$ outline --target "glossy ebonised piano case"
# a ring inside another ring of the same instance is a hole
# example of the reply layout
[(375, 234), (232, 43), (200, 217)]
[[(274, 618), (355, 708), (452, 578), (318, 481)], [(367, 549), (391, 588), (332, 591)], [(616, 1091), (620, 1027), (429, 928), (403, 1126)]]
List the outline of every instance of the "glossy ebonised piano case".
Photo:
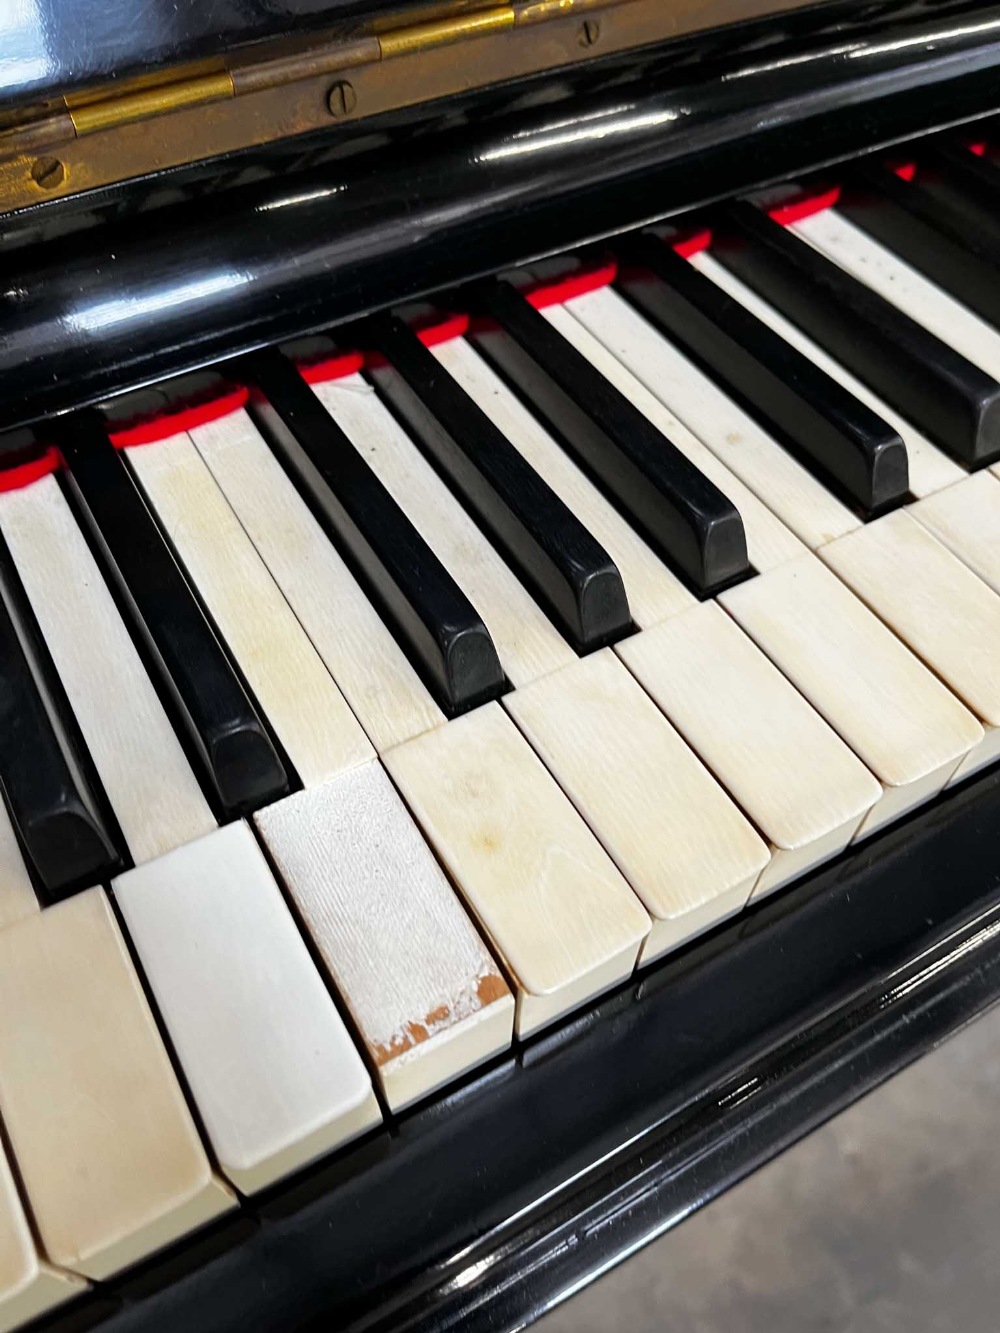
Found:
[[(50, 1324), (64, 1329), (100, 1322), (107, 1330), (512, 1329), (524, 1326), (991, 1004), (1000, 991), (1000, 773), (986, 773), (634, 979), (617, 992), (295, 1181), (245, 1205), (239, 1219), (112, 1282)], [(5, 213), (0, 220), (0, 427), (24, 423), (406, 299), (998, 109), (1000, 10), (967, 4), (841, 3), (837, 0), (713, 29), (475, 91)], [(85, 47), (55, 21), (48, 50), (69, 86), (157, 59), (203, 56), (214, 31), (226, 42), (295, 26), (263, 6), (206, 6), (166, 48), (122, 49), (124, 24)], [(6, 95), (16, 87), (0, 53)]]

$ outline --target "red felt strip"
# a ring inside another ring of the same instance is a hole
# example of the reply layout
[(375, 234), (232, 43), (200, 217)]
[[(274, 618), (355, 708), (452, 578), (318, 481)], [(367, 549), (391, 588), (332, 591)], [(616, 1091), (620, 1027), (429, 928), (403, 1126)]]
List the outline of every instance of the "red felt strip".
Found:
[(674, 242), (672, 247), (678, 255), (684, 258), (689, 258), (708, 249), (712, 241), (712, 234), (710, 230), (706, 229), (690, 235)]
[(967, 145), (968, 151), (978, 156), (982, 157), (986, 155), (988, 144), (984, 141), (977, 141)]
[(244, 407), (249, 399), (248, 389), (237, 386), (215, 398), (142, 420), (111, 433), (111, 441), (118, 448), (133, 447), (156, 442), (218, 419)]
[(417, 330), (419, 338), (426, 348), (432, 347), (455, 338), (464, 336), (468, 332), (470, 321), (469, 316), (464, 314), (457, 314), (435, 322)]
[(814, 215), (836, 205), (840, 195), (839, 185), (821, 192), (797, 198), (769, 210), (769, 216), (781, 225), (786, 226)]
[(896, 165), (892, 168), (893, 172), (900, 178), (908, 182), (912, 182), (916, 175), (917, 167), (915, 162), (907, 162)]
[(58, 470), (61, 464), (60, 452), (54, 447), (48, 447), (41, 457), (10, 468), (0, 472), (0, 492), (7, 492), (22, 488)]
[(575, 272), (560, 280), (550, 283), (543, 283), (526, 293), (527, 298), (534, 308), (538, 310), (561, 304), (574, 298), (602, 288), (613, 282), (617, 274), (617, 264), (612, 260), (593, 268)]
[(333, 379), (342, 378), (360, 371), (365, 363), (363, 353), (351, 351), (308, 364), (299, 364), (298, 369), (303, 378), (310, 384), (326, 382)]

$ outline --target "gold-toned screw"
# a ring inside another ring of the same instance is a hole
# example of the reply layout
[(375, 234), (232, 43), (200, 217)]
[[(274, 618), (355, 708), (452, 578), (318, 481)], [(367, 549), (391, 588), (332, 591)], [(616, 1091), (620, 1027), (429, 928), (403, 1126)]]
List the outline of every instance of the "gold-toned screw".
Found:
[(357, 104), (357, 95), (352, 84), (345, 81), (340, 81), (331, 87), (327, 99), (329, 111), (334, 118), (342, 118), (353, 112)]
[(49, 157), (35, 159), (31, 168), (31, 176), (34, 182), (43, 190), (53, 190), (62, 185), (66, 177), (66, 168), (61, 160)]
[(587, 20), (582, 23), (578, 33), (578, 42), (581, 47), (591, 47), (599, 40), (600, 34), (600, 23), (596, 20)]

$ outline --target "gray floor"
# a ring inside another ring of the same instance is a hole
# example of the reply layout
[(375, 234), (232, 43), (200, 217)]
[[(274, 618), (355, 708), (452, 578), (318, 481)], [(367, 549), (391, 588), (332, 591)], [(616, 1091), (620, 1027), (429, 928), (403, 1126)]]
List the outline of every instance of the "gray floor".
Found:
[(1000, 1011), (999, 1007), (534, 1326), (538, 1333), (787, 1333), (997, 1333), (1000, 1328)]

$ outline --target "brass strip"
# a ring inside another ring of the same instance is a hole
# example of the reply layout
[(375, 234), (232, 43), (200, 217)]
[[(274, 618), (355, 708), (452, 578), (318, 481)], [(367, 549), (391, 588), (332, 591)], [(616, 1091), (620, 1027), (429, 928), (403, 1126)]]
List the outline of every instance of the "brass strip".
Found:
[(292, 84), (299, 80), (342, 71), (378, 62), (382, 58), (378, 37), (367, 37), (350, 42), (336, 43), (321, 49), (283, 58), (234, 67), (231, 72), (236, 97), (263, 90)]
[(456, 18), (418, 25), (384, 33), (378, 38), (382, 59), (388, 59), (420, 52), (436, 47), (512, 28), (515, 24), (515, 13), (512, 7), (504, 6)]
[(227, 71), (183, 82), (169, 84), (126, 96), (75, 107), (69, 111), (77, 136), (87, 135), (175, 111), (179, 109), (234, 97), (234, 87), (231, 75)]

